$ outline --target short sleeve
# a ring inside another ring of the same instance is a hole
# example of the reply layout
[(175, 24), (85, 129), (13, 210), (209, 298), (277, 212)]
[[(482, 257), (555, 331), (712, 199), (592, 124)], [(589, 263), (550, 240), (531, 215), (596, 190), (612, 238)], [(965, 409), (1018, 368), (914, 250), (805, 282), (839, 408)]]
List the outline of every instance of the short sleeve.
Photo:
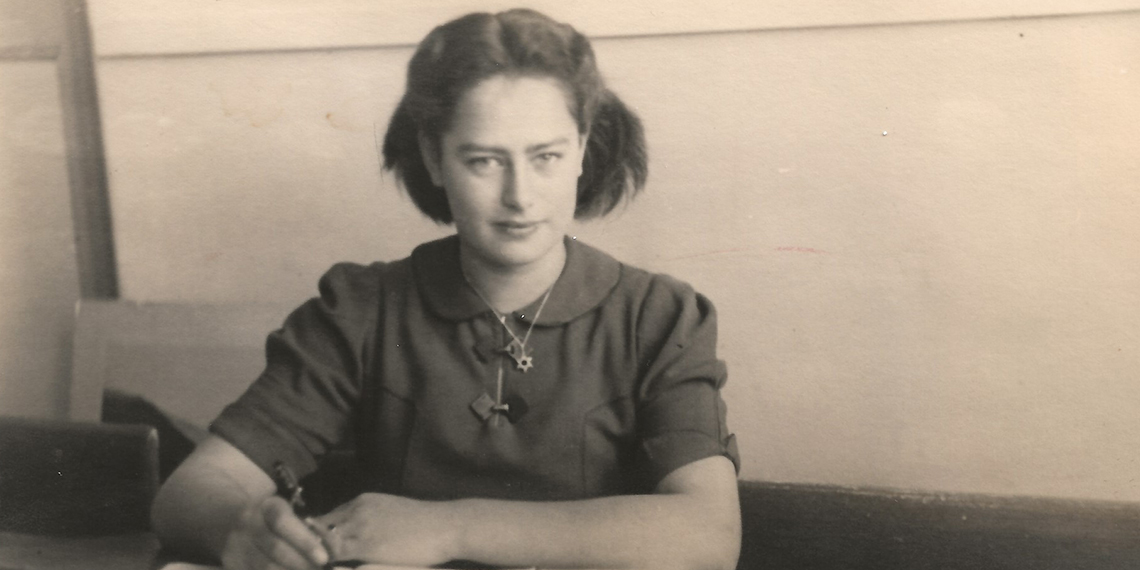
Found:
[(367, 267), (351, 264), (337, 264), (322, 277), (319, 284), (320, 296), (310, 300), (291, 313), (281, 328), (271, 333), (266, 342), (266, 368), (237, 401), (226, 407), (210, 427), (211, 431), (230, 442), (270, 475), (276, 462), (283, 462), (301, 477), (315, 470), (318, 458), (331, 448), (349, 440), (352, 421), (362, 389), (362, 377), (369, 366), (378, 310), (380, 263)]
[(665, 276), (656, 276), (651, 283), (638, 317), (638, 354), (645, 371), (640, 385), (637, 417), (641, 459), (653, 485), (675, 469), (697, 460), (713, 456), (724, 456), (730, 459), (739, 473), (740, 461), (734, 435), (727, 429), (726, 407), (720, 392), (727, 379), (726, 365), (716, 354), (717, 333), (716, 312), (712, 303), (687, 285)]

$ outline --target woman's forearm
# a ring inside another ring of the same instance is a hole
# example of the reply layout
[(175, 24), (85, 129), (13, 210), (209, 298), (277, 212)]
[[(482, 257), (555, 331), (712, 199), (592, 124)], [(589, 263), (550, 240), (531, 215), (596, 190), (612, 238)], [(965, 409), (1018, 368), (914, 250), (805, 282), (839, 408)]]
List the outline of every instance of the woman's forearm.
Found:
[(488, 565), (555, 568), (625, 568), (733, 570), (739, 552), (740, 530), (739, 503), (733, 464), (724, 457), (709, 457), (678, 468), (664, 478), (652, 495), (619, 496), (557, 502), (536, 502), (472, 498), (449, 501), (426, 501), (379, 493), (364, 493), (314, 521), (316, 528), (327, 529), (324, 536), (335, 559), (408, 566), (430, 566), (453, 560), (465, 560)]
[(460, 527), (457, 558), (504, 566), (533, 566), (559, 568), (731, 569), (735, 565), (740, 539), (738, 523), (710, 516), (705, 505), (695, 498), (681, 495), (647, 495), (603, 498), (562, 503), (534, 503), (472, 499), (458, 502), (456, 512)]
[(201, 444), (194, 453), (166, 481), (156, 497), (151, 510), (152, 526), (164, 546), (199, 557), (217, 559), (221, 554), (230, 530), (246, 506), (272, 493), (274, 488), (268, 478), (251, 464), (244, 465), (248, 460), (229, 444), (215, 437), (211, 437)]
[(699, 467), (691, 476), (704, 478), (710, 470), (718, 473), (699, 483), (697, 488), (681, 488), (652, 495), (611, 497), (555, 503), (539, 503), (477, 499), (460, 500), (448, 505), (456, 527), (456, 557), (488, 564), (511, 566), (626, 568), (731, 569), (735, 567), (740, 545), (739, 504), (731, 464)]
[(177, 471), (160, 491), (152, 507), (151, 515), (153, 528), (165, 547), (197, 557), (216, 559), (220, 556), (229, 529), (240, 514), (245, 503), (250, 498), (240, 495), (236, 487), (219, 485), (217, 480), (211, 484), (189, 478), (190, 473), (184, 471), (180, 475)]

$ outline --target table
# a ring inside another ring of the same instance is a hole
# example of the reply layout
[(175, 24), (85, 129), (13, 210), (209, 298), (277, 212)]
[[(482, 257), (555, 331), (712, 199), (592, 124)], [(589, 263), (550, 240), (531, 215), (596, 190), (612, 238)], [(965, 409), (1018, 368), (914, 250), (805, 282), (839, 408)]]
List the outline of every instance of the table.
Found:
[[(62, 537), (0, 532), (0, 570), (157, 570), (173, 560), (161, 552), (160, 545), (154, 534), (149, 532), (95, 537)], [(371, 570), (430, 570), (422, 568), (370, 565)]]
[(136, 533), (97, 537), (62, 537), (0, 532), (0, 570), (155, 570), (161, 566), (159, 541), (152, 533)]
[[(157, 539), (153, 533), (137, 533), (97, 537), (62, 537), (0, 532), (0, 570), (157, 570), (172, 560), (162, 553)], [(376, 565), (370, 565), (366, 567), (375, 570), (427, 570), (431, 569)]]

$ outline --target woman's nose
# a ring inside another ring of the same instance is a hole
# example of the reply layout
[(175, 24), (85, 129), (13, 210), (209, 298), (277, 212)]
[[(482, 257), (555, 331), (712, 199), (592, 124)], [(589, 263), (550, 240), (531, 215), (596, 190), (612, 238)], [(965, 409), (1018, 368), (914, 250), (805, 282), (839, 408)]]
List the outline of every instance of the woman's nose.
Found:
[(534, 193), (533, 183), (525, 167), (509, 167), (503, 180), (503, 186), (501, 199), (503, 204), (513, 209), (522, 210), (526, 209), (533, 205)]

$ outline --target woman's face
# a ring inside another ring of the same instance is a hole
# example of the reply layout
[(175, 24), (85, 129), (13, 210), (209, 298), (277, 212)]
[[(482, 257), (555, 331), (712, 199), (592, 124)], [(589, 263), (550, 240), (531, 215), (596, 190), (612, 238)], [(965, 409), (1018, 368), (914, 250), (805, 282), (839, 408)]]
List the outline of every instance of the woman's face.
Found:
[(528, 77), (497, 76), (484, 80), (465, 92), (457, 105), (450, 129), (441, 135), (438, 158), (425, 143), (425, 162), (435, 184), (444, 188), (464, 251), (491, 265), (517, 268), (561, 256), (561, 241), (574, 218), (578, 178), (581, 173), (585, 139), (579, 135), (577, 125), (568, 108), (566, 96), (555, 79)]

